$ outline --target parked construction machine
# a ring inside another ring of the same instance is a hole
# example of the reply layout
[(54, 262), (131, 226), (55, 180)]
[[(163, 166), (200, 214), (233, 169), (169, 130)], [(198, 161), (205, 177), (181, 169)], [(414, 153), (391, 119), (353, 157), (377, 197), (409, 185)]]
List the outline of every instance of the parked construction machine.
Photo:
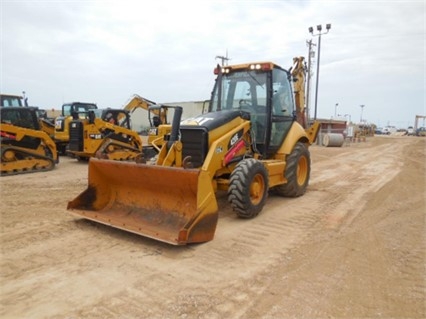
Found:
[[(252, 218), (258, 215), (264, 207), (269, 192), (286, 197), (296, 197), (304, 194), (308, 186), (311, 166), (309, 147), (315, 140), (319, 129), (318, 122), (307, 128), (296, 120), (306, 116), (296, 112), (304, 112), (303, 103), (295, 103), (292, 81), (303, 79), (297, 72), (290, 72), (271, 62), (262, 62), (219, 67), (215, 68), (216, 80), (209, 106), (209, 112), (181, 122), (182, 108), (176, 106), (170, 133), (166, 138), (155, 165), (112, 161), (94, 158), (89, 161), (88, 188), (67, 204), (67, 209), (75, 216), (95, 221), (171, 244), (180, 245), (210, 241), (214, 236), (218, 218), (218, 206), (216, 196), (218, 189), (227, 191), (229, 203), (240, 218)], [(296, 97), (304, 97), (304, 84), (299, 86)], [(295, 65), (303, 62), (303, 58), (294, 58)]]
[(3, 107), (21, 107), (28, 106), (27, 98), (25, 98), (22, 96), (14, 94), (0, 94), (0, 106)]
[[(19, 95), (9, 94), (0, 94), (0, 107), (28, 107), (28, 98)], [(54, 123), (47, 116), (46, 110), (34, 106), (32, 106), (36, 108), (36, 113), (39, 123), (40, 129), (45, 132), (52, 137), (54, 136)]]
[(171, 128), (167, 118), (168, 110), (171, 106), (161, 105), (149, 100), (138, 95), (134, 94), (129, 100), (123, 109), (128, 111), (132, 114), (138, 109), (142, 109), (148, 111), (149, 131), (148, 129), (147, 145), (144, 145), (144, 158), (151, 158), (157, 154), (162, 146), (164, 141), (164, 136), (170, 135)]
[(55, 143), (47, 133), (41, 130), (37, 115), (37, 108), (29, 107), (1, 107), (1, 121), (0, 128), (1, 150), (1, 176), (12, 175), (52, 170), (58, 162), (58, 157)]
[[(69, 140), (66, 153), (80, 160), (87, 160), (91, 157), (97, 157), (114, 160), (132, 160), (145, 161), (155, 157), (158, 153), (163, 142), (163, 137), (170, 132), (170, 125), (167, 125), (167, 113), (168, 107), (163, 105), (157, 105), (156, 103), (135, 94), (131, 98), (123, 109), (114, 109), (110, 108), (104, 109), (76, 110), (72, 112), (73, 121), (69, 121), (68, 127)], [(132, 128), (131, 119), (131, 115), (138, 109), (142, 109), (147, 111), (150, 128), (148, 132), (147, 145), (142, 145), (142, 140), (138, 133)], [(155, 144), (151, 143), (156, 140)]]
[(74, 113), (74, 118), (69, 125), (69, 132), (70, 138), (67, 153), (72, 156), (80, 160), (87, 160), (91, 157), (97, 156), (98, 157), (113, 160), (132, 160), (141, 155), (142, 149), (142, 141), (138, 133), (131, 128), (130, 116), (128, 111), (121, 109), (109, 109), (95, 110), (79, 113)]
[(81, 114), (83, 119), (88, 111), (99, 109), (95, 103), (77, 102), (71, 102), (69, 103), (64, 103), (62, 106), (61, 115), (56, 118), (55, 121), (54, 140), (56, 144), (58, 150), (60, 154), (65, 155), (68, 145), (70, 137), (69, 132), (69, 125), (73, 118), (72, 113)]

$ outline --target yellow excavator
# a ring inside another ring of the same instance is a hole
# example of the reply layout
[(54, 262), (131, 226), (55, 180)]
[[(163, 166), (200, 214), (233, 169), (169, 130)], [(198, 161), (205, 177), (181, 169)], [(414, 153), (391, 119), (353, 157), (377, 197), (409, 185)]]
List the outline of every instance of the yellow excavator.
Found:
[(44, 171), (52, 170), (58, 162), (58, 156), (55, 143), (51, 137), (45, 132), (40, 129), (40, 124), (37, 115), (37, 108), (31, 107), (1, 107), (1, 121), (0, 128), (1, 150), (1, 176), (5, 176)]
[[(219, 67), (215, 68), (216, 79), (209, 106), (209, 112), (181, 122), (182, 108), (176, 106), (170, 133), (165, 139), (155, 165), (114, 161), (92, 158), (89, 163), (88, 188), (67, 204), (67, 209), (77, 217), (88, 219), (175, 245), (204, 242), (213, 240), (218, 219), (217, 190), (227, 190), (228, 200), (239, 218), (253, 218), (260, 213), (270, 192), (283, 197), (296, 197), (304, 194), (308, 186), (311, 167), (309, 147), (316, 139), (319, 127), (317, 122), (305, 129), (298, 121), (297, 112), (303, 112), (302, 103), (297, 110), (292, 87), (293, 80), (299, 80), (291, 72), (271, 62), (262, 62)], [(304, 83), (298, 90), (299, 97), (304, 95)], [(296, 58), (296, 62), (300, 62), (301, 58)]]
[(153, 142), (156, 141), (155, 145), (161, 147), (163, 142), (163, 137), (170, 134), (170, 126), (167, 117), (169, 106), (161, 105), (140, 96), (135, 93), (129, 100), (124, 107), (124, 109), (132, 114), (138, 109), (143, 109), (148, 111), (148, 118), (150, 126), (148, 133), (148, 137), (147, 142), (149, 146), (153, 145)]

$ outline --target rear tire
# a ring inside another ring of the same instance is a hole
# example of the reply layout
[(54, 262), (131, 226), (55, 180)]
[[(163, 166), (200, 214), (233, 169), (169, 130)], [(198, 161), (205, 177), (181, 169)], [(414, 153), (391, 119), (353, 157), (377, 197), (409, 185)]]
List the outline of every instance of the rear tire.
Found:
[(285, 168), (284, 176), (287, 180), (286, 184), (279, 185), (273, 188), (276, 194), (286, 197), (298, 197), (302, 195), (306, 192), (307, 187), (309, 183), (310, 173), (310, 155), (309, 151), (303, 143), (297, 142), (292, 152), (287, 157), (286, 170)]
[(255, 159), (244, 159), (236, 166), (230, 177), (230, 181), (228, 191), (228, 201), (230, 202), (233, 209), (239, 217), (248, 219), (257, 216), (262, 209), (266, 201), (268, 194), (268, 185), (269, 183), (267, 170), (261, 162)]

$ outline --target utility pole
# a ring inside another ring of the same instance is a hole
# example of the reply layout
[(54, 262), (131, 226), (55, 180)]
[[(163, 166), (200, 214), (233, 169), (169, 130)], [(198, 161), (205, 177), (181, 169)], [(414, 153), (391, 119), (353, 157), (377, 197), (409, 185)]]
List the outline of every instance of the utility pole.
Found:
[(222, 60), (221, 61), (221, 66), (227, 66), (228, 64), (228, 60), (229, 62), (230, 58), (228, 58), (228, 50), (226, 50), (226, 56), (217, 56), (214, 58)]

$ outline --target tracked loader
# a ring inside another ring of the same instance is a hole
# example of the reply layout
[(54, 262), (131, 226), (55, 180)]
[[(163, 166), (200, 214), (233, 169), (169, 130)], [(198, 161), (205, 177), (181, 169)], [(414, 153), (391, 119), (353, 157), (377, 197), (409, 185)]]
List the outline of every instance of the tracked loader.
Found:
[(120, 109), (110, 109), (96, 110), (72, 114), (74, 118), (69, 125), (69, 134), (70, 138), (67, 153), (72, 156), (80, 160), (87, 160), (91, 157), (98, 157), (113, 160), (133, 160), (141, 154), (142, 150), (142, 140), (136, 131), (132, 130), (129, 113), (128, 111)]
[(39, 121), (37, 115), (37, 108), (29, 107), (1, 107), (1, 121), (0, 128), (1, 150), (1, 176), (13, 175), (27, 173), (52, 170), (58, 162), (58, 156), (55, 143), (47, 133), (41, 130)]
[(131, 162), (119, 162), (93, 158), (89, 161), (88, 188), (67, 204), (67, 209), (74, 215), (175, 245), (204, 242), (213, 240), (218, 219), (218, 207), (216, 196), (218, 189), (227, 191), (229, 203), (240, 218), (253, 218), (260, 213), (270, 192), (284, 197), (296, 197), (304, 194), (308, 186), (311, 168), (309, 146), (315, 141), (319, 126), (317, 122), (306, 129), (303, 103), (295, 103), (295, 99), (304, 96), (304, 82), (293, 95), (293, 81), (304, 81), (304, 72), (303, 58), (294, 58), (295, 67), (288, 71), (271, 62), (253, 63), (221, 67), (217, 66), (215, 70), (217, 77), (209, 105), (209, 112), (181, 122), (182, 108), (175, 109), (170, 135), (166, 138), (154, 166)]
[[(31, 106), (36, 109), (36, 113), (39, 123), (40, 130), (46, 132), (50, 137), (54, 138), (55, 129), (54, 120), (47, 117), (47, 111), (34, 106)], [(4, 94), (0, 94), (0, 107), (29, 107), (28, 102), (28, 98), (18, 95)]]
[(65, 103), (62, 105), (61, 116), (56, 117), (55, 121), (54, 138), (57, 148), (60, 154), (66, 155), (69, 141), (70, 140), (69, 131), (70, 122), (76, 119), (71, 115), (76, 114), (81, 114), (83, 120), (89, 110), (94, 110), (99, 109), (95, 103), (77, 102), (71, 102), (69, 103)]

